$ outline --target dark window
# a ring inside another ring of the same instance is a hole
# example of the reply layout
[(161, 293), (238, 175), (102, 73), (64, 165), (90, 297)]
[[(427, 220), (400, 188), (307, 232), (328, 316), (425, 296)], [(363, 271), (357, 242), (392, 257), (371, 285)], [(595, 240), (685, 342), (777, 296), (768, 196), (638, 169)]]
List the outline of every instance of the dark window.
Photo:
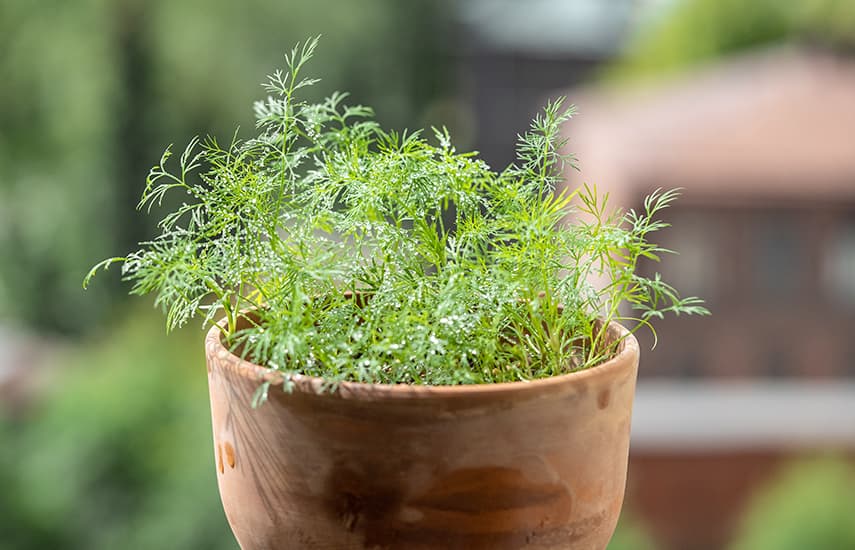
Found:
[(752, 269), (753, 286), (756, 290), (757, 296), (769, 300), (793, 300), (801, 290), (806, 267), (805, 260), (804, 238), (796, 215), (784, 211), (757, 217), (752, 232), (754, 236), (753, 250), (748, 253), (753, 262)]
[(718, 239), (720, 228), (714, 217), (708, 213), (702, 212), (683, 212), (673, 214), (668, 221), (675, 227), (663, 232), (661, 242), (664, 247), (678, 253), (663, 255), (660, 269), (665, 280), (674, 285), (682, 295), (703, 297), (707, 302), (713, 301), (718, 286), (717, 275)]

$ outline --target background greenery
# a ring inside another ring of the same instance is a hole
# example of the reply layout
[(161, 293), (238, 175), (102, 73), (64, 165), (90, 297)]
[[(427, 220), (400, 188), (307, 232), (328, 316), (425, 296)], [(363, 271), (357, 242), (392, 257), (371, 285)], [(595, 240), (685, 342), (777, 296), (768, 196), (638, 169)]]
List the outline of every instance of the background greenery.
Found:
[(855, 506), (855, 469), (850, 462), (833, 458), (797, 461), (782, 468), (764, 490), (755, 496), (744, 518), (744, 523), (732, 550), (790, 550), (813, 549), (831, 550), (855, 548), (855, 522), (852, 517)]
[(448, 28), (445, 2), (424, 0), (403, 3), (392, 0), (367, 0), (348, 4), (332, 0), (302, 0), (285, 2), (208, 0), (78, 0), (74, 2), (0, 0), (0, 130), (0, 306), (0, 318), (20, 320), (51, 330), (79, 332), (98, 319), (120, 288), (102, 286), (84, 295), (79, 284), (93, 259), (112, 255), (151, 235), (145, 219), (134, 211), (146, 175), (167, 142), (186, 143), (193, 134), (209, 132), (227, 140), (237, 123), (252, 128), (252, 101), (263, 96), (260, 84), (271, 69), (283, 65), (283, 54), (306, 36), (324, 34), (324, 47), (315, 61), (316, 72), (326, 77), (315, 93), (325, 95), (337, 89), (349, 89), (355, 101), (379, 106), (377, 118), (390, 127), (415, 126), (432, 102), (440, 100), (449, 87), (444, 60)]
[(169, 338), (163, 338), (162, 319), (151, 308), (138, 309), (125, 316), (115, 329), (93, 337), (90, 346), (69, 355), (59, 371), (53, 373), (47, 395), (23, 418), (6, 414), (0, 418), (0, 531), (0, 549), (35, 550), (54, 548), (102, 550), (201, 549), (237, 549), (229, 532), (217, 493), (203, 352), (195, 327), (177, 331)]
[(619, 84), (632, 81), (661, 78), (699, 64), (755, 48), (778, 45), (787, 42), (798, 42), (809, 47), (828, 48), (841, 51), (852, 51), (855, 46), (855, 2), (848, 0), (676, 0), (672, 9), (664, 12), (663, 17), (644, 26), (632, 37), (622, 59), (606, 68), (605, 76)]

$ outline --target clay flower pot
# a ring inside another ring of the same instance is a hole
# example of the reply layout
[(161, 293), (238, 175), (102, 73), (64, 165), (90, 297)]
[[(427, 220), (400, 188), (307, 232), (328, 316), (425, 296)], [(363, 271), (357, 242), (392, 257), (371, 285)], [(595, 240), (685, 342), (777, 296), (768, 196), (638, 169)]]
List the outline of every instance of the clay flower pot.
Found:
[[(299, 377), (291, 394), (271, 386), (268, 402), (253, 410), (251, 400), (261, 381), (276, 375), (229, 352), (215, 326), (207, 335), (206, 346), (218, 485), (228, 520), (242, 549), (490, 549), (604, 549), (614, 531), (623, 499), (628, 455), (631, 413), (639, 355), (638, 344), (632, 335), (626, 337), (616, 357), (590, 370), (529, 382), (459, 386), (419, 386), (342, 383), (337, 393), (320, 392), (321, 379)], [(627, 334), (624, 328), (613, 323), (609, 329), (612, 338)]]

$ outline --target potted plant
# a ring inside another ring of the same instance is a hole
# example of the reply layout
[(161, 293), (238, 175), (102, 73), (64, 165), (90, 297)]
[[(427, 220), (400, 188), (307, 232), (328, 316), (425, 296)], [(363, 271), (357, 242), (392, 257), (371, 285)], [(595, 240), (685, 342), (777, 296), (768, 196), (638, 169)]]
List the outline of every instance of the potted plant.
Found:
[(638, 361), (637, 340), (616, 321), (629, 318), (621, 306), (634, 307), (639, 327), (663, 313), (706, 313), (697, 298), (681, 298), (665, 281), (636, 274), (637, 261), (665, 252), (646, 238), (664, 225), (655, 216), (678, 196), (673, 190), (648, 196), (642, 212), (611, 213), (594, 188), (558, 190), (565, 162), (559, 128), (574, 113), (559, 101), (548, 104), (519, 142), (519, 162), (497, 173), (472, 153), (457, 153), (445, 129), (431, 134), (383, 131), (365, 106), (346, 106), (339, 92), (317, 104), (299, 99), (298, 90), (316, 82), (301, 75), (318, 41), (309, 40), (286, 56), (287, 68), (270, 76), (265, 86), (271, 97), (255, 104), (259, 135), (221, 145), (216, 139), (192, 140), (174, 170), (167, 167), (169, 148), (150, 173), (139, 207), (159, 206), (167, 192), (186, 198), (160, 220), (160, 235), (132, 254), (99, 262), (87, 276), (118, 261), (135, 294), (154, 293), (171, 329), (200, 314), (211, 328), (205, 339), (219, 489), (230, 524), (242, 548), (604, 548), (615, 528), (624, 492), (632, 402)]

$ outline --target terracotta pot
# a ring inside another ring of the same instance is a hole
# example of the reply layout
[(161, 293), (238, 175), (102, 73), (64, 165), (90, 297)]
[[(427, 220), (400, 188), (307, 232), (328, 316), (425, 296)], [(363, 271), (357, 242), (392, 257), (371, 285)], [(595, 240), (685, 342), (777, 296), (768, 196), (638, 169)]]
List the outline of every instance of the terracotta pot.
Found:
[[(271, 386), (267, 403), (253, 410), (251, 398), (268, 371), (227, 351), (216, 327), (207, 334), (206, 345), (218, 484), (227, 518), (242, 549), (513, 549), (518, 548), (605, 549), (617, 522), (625, 486), (631, 415), (639, 353), (636, 340), (630, 334), (615, 358), (590, 370), (531, 382), (459, 386), (429, 386), (342, 384), (337, 394), (319, 393), (321, 379), (302, 377), (291, 394)], [(611, 338), (627, 332), (615, 323), (609, 328)]]

